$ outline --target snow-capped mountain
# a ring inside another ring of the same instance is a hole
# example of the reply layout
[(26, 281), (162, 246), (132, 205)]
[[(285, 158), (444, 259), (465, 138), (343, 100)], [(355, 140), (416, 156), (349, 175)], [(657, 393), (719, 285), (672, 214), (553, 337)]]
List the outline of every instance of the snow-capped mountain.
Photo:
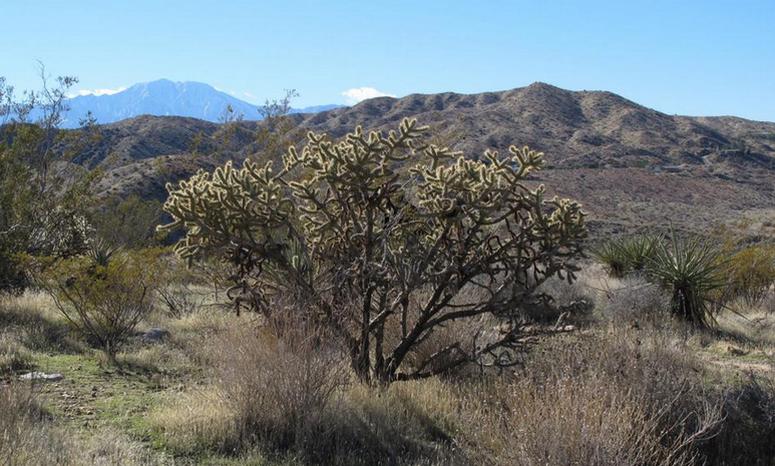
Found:
[[(136, 84), (122, 91), (107, 95), (82, 95), (68, 99), (69, 110), (63, 123), (63, 127), (76, 127), (90, 110), (98, 123), (109, 123), (142, 115), (169, 116), (185, 116), (215, 122), (222, 118), (229, 105), (236, 115), (242, 115), (247, 120), (257, 120), (261, 118), (256, 105), (238, 99), (207, 84), (196, 82), (178, 82), (162, 79), (152, 82)], [(322, 105), (312, 107), (293, 109), (293, 113), (315, 113), (341, 107), (340, 105)]]

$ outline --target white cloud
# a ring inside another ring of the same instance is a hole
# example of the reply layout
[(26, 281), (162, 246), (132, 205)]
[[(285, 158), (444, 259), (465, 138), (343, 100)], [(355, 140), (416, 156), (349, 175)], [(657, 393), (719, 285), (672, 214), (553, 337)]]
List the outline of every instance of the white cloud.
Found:
[(383, 92), (371, 87), (360, 87), (358, 88), (352, 88), (342, 92), (342, 94), (349, 105), (353, 105), (367, 99), (386, 96), (387, 97), (396, 97), (394, 95)]
[(89, 95), (93, 95), (98, 96), (115, 94), (120, 92), (126, 90), (126, 87), (119, 87), (114, 89), (81, 89), (74, 93), (69, 94), (68, 97), (84, 96)]

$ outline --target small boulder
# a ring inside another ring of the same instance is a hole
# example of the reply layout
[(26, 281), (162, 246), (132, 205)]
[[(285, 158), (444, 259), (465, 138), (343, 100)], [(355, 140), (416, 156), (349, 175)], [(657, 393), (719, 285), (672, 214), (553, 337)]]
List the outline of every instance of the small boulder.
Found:
[(163, 341), (171, 336), (170, 332), (164, 329), (160, 328), (152, 328), (142, 334), (141, 337), (142, 340), (149, 343), (157, 343)]
[(61, 373), (54, 373), (48, 374), (43, 372), (35, 371), (33, 372), (27, 373), (20, 376), (20, 379), (25, 380), (30, 380), (53, 381), (59, 381), (65, 378)]

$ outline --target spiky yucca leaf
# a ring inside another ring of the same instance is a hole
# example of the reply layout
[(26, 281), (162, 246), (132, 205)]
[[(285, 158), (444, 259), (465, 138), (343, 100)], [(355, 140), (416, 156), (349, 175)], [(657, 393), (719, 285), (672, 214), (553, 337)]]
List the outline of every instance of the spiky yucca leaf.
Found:
[(614, 277), (620, 278), (631, 273), (635, 273), (644, 271), (649, 261), (657, 248), (657, 244), (663, 240), (661, 236), (648, 234), (613, 239), (606, 242), (593, 251), (593, 255), (606, 266), (609, 274)]
[(651, 279), (671, 293), (671, 310), (674, 315), (699, 327), (709, 327), (715, 325), (715, 319), (712, 314), (712, 293), (723, 285), (721, 274), (723, 264), (718, 247), (700, 238), (679, 238), (674, 235), (669, 243), (663, 241), (657, 242), (653, 257), (649, 261), (646, 270)]

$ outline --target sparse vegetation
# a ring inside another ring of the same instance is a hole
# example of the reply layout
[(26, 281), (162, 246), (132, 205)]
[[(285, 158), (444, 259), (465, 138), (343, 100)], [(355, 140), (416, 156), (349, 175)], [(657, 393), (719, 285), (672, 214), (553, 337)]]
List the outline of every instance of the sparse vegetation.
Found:
[(679, 238), (674, 235), (670, 244), (658, 243), (653, 259), (648, 266), (648, 274), (671, 294), (671, 312), (684, 320), (703, 327), (711, 326), (714, 321), (712, 314), (712, 293), (723, 286), (721, 259), (717, 246), (699, 238)]
[(45, 415), (35, 401), (31, 392), (28, 387), (13, 384), (6, 386), (0, 386), (0, 440), (0, 463), (8, 465), (33, 466), (44, 464), (71, 465), (78, 464), (74, 459), (72, 444), (45, 422)]

